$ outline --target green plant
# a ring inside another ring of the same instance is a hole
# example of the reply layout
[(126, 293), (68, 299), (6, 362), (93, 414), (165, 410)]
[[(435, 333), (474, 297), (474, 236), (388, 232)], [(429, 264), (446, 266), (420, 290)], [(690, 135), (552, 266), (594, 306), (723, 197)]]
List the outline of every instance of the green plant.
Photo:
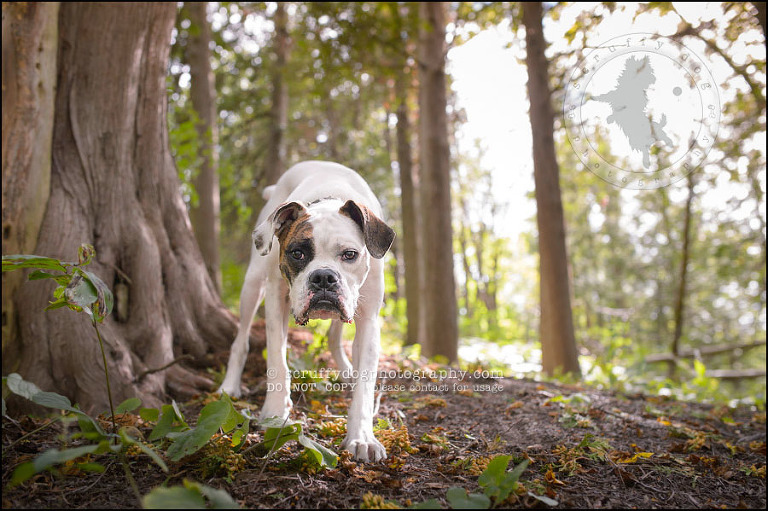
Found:
[[(167, 465), (152, 447), (132, 437), (128, 428), (121, 428), (117, 434), (105, 432), (98, 420), (72, 405), (67, 397), (51, 392), (41, 391), (37, 386), (15, 373), (3, 378), (3, 383), (9, 391), (40, 405), (67, 412), (68, 416), (75, 415), (80, 431), (71, 436), (71, 440), (84, 439), (88, 444), (65, 449), (49, 449), (32, 461), (20, 464), (13, 472), (10, 483), (13, 487), (22, 483), (41, 471), (52, 470), (57, 466), (87, 455), (111, 454), (119, 456), (137, 498), (142, 499), (124, 457), (131, 448), (147, 455), (165, 472), (169, 472)], [(236, 409), (227, 395), (223, 394), (220, 399), (207, 404), (201, 411), (196, 427), (190, 428), (175, 402), (170, 405), (163, 405), (161, 409), (143, 408), (139, 410), (139, 415), (144, 421), (157, 423), (149, 436), (149, 442), (169, 441), (170, 445), (165, 454), (174, 462), (196, 452), (208, 444), (213, 436), (220, 431), (231, 436), (230, 444), (233, 448), (242, 447), (252, 418), (248, 412), (241, 412)], [(116, 414), (126, 414), (139, 409), (141, 402), (136, 398), (131, 398), (120, 404), (115, 410)], [(171, 490), (169, 495), (186, 492), (186, 498), (195, 498), (188, 493), (200, 490), (191, 482), (185, 489)], [(83, 469), (103, 471), (105, 467), (97, 462), (79, 465)], [(204, 492), (205, 496), (213, 500), (211, 496)], [(306, 440), (315, 448), (311, 440)], [(160, 492), (161, 497), (167, 494)]]
[[(45, 451), (34, 460), (18, 465), (12, 475), (9, 485), (14, 486), (22, 483), (41, 471), (54, 469), (54, 467), (90, 454), (114, 454), (120, 457), (131, 485), (138, 498), (139, 493), (124, 457), (129, 448), (137, 449), (147, 455), (164, 471), (168, 471), (166, 464), (154, 450), (142, 442), (131, 437), (126, 428), (122, 428), (116, 433), (106, 433), (98, 421), (72, 404), (68, 398), (53, 392), (42, 391), (34, 384), (25, 380), (19, 375), (14, 373), (3, 378), (3, 384), (11, 392), (42, 406), (64, 411), (76, 417), (80, 430), (73, 438), (82, 438), (90, 442), (89, 444), (61, 450), (55, 448)], [(120, 404), (116, 409), (117, 413), (127, 413), (134, 410), (140, 406), (140, 401), (134, 397)], [(104, 467), (97, 463), (90, 463), (83, 468), (102, 471)]]
[(264, 435), (263, 441), (248, 449), (255, 449), (263, 455), (270, 456), (288, 442), (294, 440), (304, 447), (307, 451), (321, 467), (336, 467), (338, 456), (333, 452), (309, 437), (303, 433), (303, 424), (289, 420), (276, 417), (272, 417), (261, 421), (260, 425), (266, 429)]
[[(170, 409), (163, 407), (164, 413), (149, 438), (160, 438), (165, 437), (173, 441), (166, 453), (172, 461), (178, 461), (184, 457), (196, 452), (209, 442), (214, 435), (221, 430), (225, 434), (231, 434), (231, 443), (233, 447), (241, 446), (249, 429), (249, 425), (252, 418), (249, 414), (238, 411), (233, 405), (229, 396), (223, 393), (220, 399), (207, 404), (201, 411), (195, 428), (185, 429), (183, 418), (176, 408)], [(179, 420), (182, 424), (174, 426), (173, 422)], [(161, 420), (166, 417), (171, 419)]]
[[(478, 478), (478, 484), (483, 489), (483, 493), (470, 493), (462, 487), (451, 487), (446, 494), (446, 498), (453, 509), (486, 509), (500, 506), (517, 490), (520, 477), (530, 463), (526, 458), (509, 472), (507, 468), (513, 456), (500, 455), (493, 458)], [(529, 491), (527, 494), (550, 506), (557, 506), (558, 502), (543, 496), (537, 495)], [(431, 506), (435, 502), (431, 500), (413, 507)]]
[[(208, 508), (219, 509), (238, 509), (238, 505), (226, 491), (184, 479), (183, 486), (167, 487), (157, 487), (144, 496), (142, 500), (143, 507), (149, 509), (204, 509)], [(211, 504), (206, 506), (206, 499)]]
[(104, 282), (94, 274), (84, 269), (92, 260), (95, 255), (95, 248), (89, 244), (83, 244), (78, 248), (78, 262), (64, 262), (58, 259), (33, 255), (10, 255), (2, 257), (2, 272), (35, 268), (29, 275), (28, 280), (53, 279), (58, 285), (53, 292), (54, 299), (44, 310), (50, 310), (65, 307), (77, 312), (85, 312), (90, 318), (100, 345), (103, 361), (107, 392), (113, 424), (113, 433), (117, 433), (117, 426), (114, 420), (115, 413), (111, 393), (105, 350), (98, 326), (111, 312), (114, 301), (112, 293)]

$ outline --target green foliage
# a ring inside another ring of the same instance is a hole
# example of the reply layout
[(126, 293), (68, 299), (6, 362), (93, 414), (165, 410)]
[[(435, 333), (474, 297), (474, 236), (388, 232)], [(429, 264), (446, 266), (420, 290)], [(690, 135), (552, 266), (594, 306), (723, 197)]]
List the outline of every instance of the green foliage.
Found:
[(222, 300), (229, 309), (234, 312), (238, 312), (239, 308), (240, 291), (244, 281), (246, 269), (245, 264), (240, 264), (226, 257), (222, 262), (221, 266), (222, 278)]
[[(99, 421), (72, 405), (66, 397), (52, 392), (43, 392), (37, 386), (14, 373), (3, 378), (3, 385), (11, 392), (38, 404), (67, 412), (77, 417), (80, 432), (72, 435), (72, 439), (81, 438), (87, 440), (89, 444), (63, 449), (53, 448), (42, 453), (32, 461), (18, 465), (11, 476), (10, 487), (22, 484), (36, 474), (46, 470), (55, 471), (57, 466), (91, 455), (118, 455), (129, 473), (130, 469), (123, 456), (129, 448), (134, 448), (146, 455), (166, 473), (169, 468), (154, 448), (131, 436), (126, 428), (121, 428), (117, 434), (107, 433), (101, 428)], [(241, 445), (249, 428), (250, 416), (236, 410), (228, 396), (223, 395), (220, 400), (209, 403), (202, 409), (196, 428), (190, 429), (176, 405), (164, 405), (162, 410), (144, 408), (139, 411), (141, 417), (148, 421), (158, 421), (149, 441), (168, 440), (172, 443), (165, 454), (174, 462), (199, 450), (208, 443), (213, 435), (219, 431), (231, 434), (233, 448)], [(210, 508), (232, 508), (238, 506), (226, 492), (185, 480), (184, 487), (155, 489), (142, 499), (144, 506), (152, 508), (177, 508), (181, 505), (186, 508), (206, 508), (205, 499), (210, 500)], [(121, 413), (128, 413), (139, 408), (141, 403), (137, 398), (129, 398), (115, 408)], [(106, 468), (100, 463), (87, 461), (76, 465), (82, 470), (102, 471)], [(300, 434), (298, 440), (311, 449), (318, 450), (318, 444)], [(328, 453), (319, 454), (320, 461), (327, 461)]]
[[(114, 301), (112, 293), (106, 285), (99, 277), (83, 268), (90, 263), (95, 254), (94, 246), (87, 244), (79, 246), (77, 262), (64, 262), (54, 258), (44, 257), (33, 255), (8, 255), (2, 257), (2, 272), (36, 268), (37, 270), (29, 274), (28, 279), (33, 280), (53, 279), (58, 285), (53, 292), (54, 300), (47, 306), (46, 311), (62, 307), (67, 307), (76, 312), (84, 311), (91, 318), (94, 323), (103, 321), (106, 316), (111, 313)], [(51, 270), (58, 273), (49, 273)]]
[[(91, 444), (60, 450), (56, 448), (47, 450), (32, 461), (20, 464), (13, 472), (10, 485), (15, 486), (22, 483), (41, 471), (55, 469), (56, 466), (89, 454), (117, 454), (132, 446), (136, 446), (149, 456), (162, 470), (167, 472), (167, 467), (160, 457), (151, 449), (129, 435), (124, 427), (117, 433), (106, 433), (97, 420), (71, 404), (67, 397), (51, 392), (41, 391), (34, 383), (26, 381), (15, 372), (3, 378), (3, 385), (11, 392), (42, 406), (67, 412), (76, 416), (81, 432), (78, 436), (88, 440)], [(134, 397), (118, 405), (119, 410), (135, 409), (139, 404)], [(88, 464), (83, 468), (102, 471), (104, 466), (98, 464)]]
[(526, 468), (529, 462), (527, 459), (520, 463), (510, 472), (505, 471), (511, 459), (511, 456), (497, 456), (491, 460), (486, 469), (480, 476), (478, 480), (479, 485), (484, 489), (485, 495), (491, 498), (497, 503), (503, 502), (517, 487), (518, 481), (522, 473)]
[[(20, 269), (38, 268), (29, 275), (29, 280), (53, 279), (58, 285), (52, 294), (55, 299), (45, 310), (50, 310), (66, 306), (76, 312), (84, 311), (90, 318), (98, 340), (102, 355), (105, 377), (105, 385), (110, 407), (112, 411), (113, 433), (118, 432), (114, 419), (115, 415), (110, 386), (107, 361), (103, 343), (97, 324), (102, 322), (112, 311), (114, 300), (112, 293), (103, 281), (94, 274), (82, 268), (89, 264), (95, 255), (95, 248), (89, 244), (83, 244), (78, 248), (78, 262), (64, 262), (57, 259), (32, 255), (10, 255), (2, 257), (2, 272), (13, 271)], [(60, 273), (49, 273), (43, 270), (56, 271)]]
[(453, 487), (446, 491), (446, 498), (453, 509), (486, 509), (490, 508), (491, 501), (487, 495), (475, 493), (470, 493), (463, 488), (457, 487)]
[(308, 453), (312, 456), (317, 464), (322, 467), (336, 467), (338, 456), (332, 451), (328, 449), (304, 434), (302, 424), (286, 419), (281, 419), (276, 417), (260, 421), (260, 425), (265, 428), (264, 439), (261, 443), (256, 446), (257, 450), (264, 454), (272, 453), (278, 450), (289, 441), (296, 441), (305, 448)]
[(156, 425), (149, 437), (150, 442), (166, 437), (169, 433), (177, 433), (188, 430), (189, 427), (174, 400), (173, 405), (162, 405), (161, 410), (153, 409), (142, 409), (140, 413), (141, 417), (151, 422), (156, 422)]
[[(513, 456), (507, 455), (500, 455), (493, 458), (478, 478), (478, 483), (484, 493), (469, 493), (466, 489), (459, 487), (451, 487), (446, 493), (446, 498), (453, 509), (486, 509), (501, 506), (506, 500), (517, 488), (520, 477), (530, 463), (527, 459), (520, 463), (511, 471), (506, 470)], [(431, 500), (411, 508), (431, 508), (435, 501)], [(549, 502), (539, 499), (551, 506), (558, 503), (548, 498)], [(539, 498), (534, 494), (529, 491), (529, 495)]]
[(228, 396), (224, 393), (220, 400), (209, 403), (202, 409), (195, 428), (184, 431), (170, 431), (165, 434), (166, 438), (170, 438), (173, 442), (167, 453), (171, 460), (178, 461), (184, 457), (196, 452), (209, 442), (212, 436), (221, 429), (225, 434), (232, 433), (232, 444), (236, 446), (242, 442), (249, 427), (249, 419), (236, 410)]
[(237, 502), (225, 491), (185, 479), (182, 486), (168, 487), (157, 487), (142, 498), (142, 506), (147, 509), (204, 509), (208, 508), (219, 509), (239, 509)]

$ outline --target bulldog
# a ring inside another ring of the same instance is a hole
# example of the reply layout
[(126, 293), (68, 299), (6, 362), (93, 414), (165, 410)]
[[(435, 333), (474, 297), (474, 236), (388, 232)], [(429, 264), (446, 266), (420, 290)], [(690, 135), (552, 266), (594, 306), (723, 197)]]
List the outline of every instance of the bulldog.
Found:
[[(377, 462), (386, 458), (385, 448), (373, 435), (374, 393), (380, 348), (380, 329), (378, 317), (384, 294), (384, 268), (382, 259), (391, 246), (396, 233), (381, 219), (381, 206), (368, 185), (355, 171), (336, 163), (309, 161), (292, 166), (275, 185), (265, 188), (264, 198), (268, 201), (260, 214), (253, 236), (252, 251), (241, 294), (239, 330), (232, 347), (225, 377), (219, 391), (235, 397), (241, 394), (241, 377), (249, 348), (249, 331), (257, 306), (265, 299), (267, 350), (267, 394), (260, 418), (278, 417), (287, 418), (291, 408), (290, 387), (291, 381), (286, 360), (288, 322), (291, 312), (297, 324), (304, 325), (311, 319), (333, 319), (329, 331), (329, 346), (343, 378), (350, 382), (353, 394), (348, 414), (347, 434), (342, 445), (358, 460)], [(343, 322), (356, 323), (351, 365), (341, 344)]]

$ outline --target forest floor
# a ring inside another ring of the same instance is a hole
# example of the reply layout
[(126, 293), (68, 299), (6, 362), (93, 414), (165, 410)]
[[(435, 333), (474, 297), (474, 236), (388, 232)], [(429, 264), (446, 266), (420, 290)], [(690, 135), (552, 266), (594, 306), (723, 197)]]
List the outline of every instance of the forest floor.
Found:
[[(357, 463), (342, 455), (336, 468), (317, 468), (303, 455), (299, 444), (291, 441), (267, 459), (246, 448), (261, 439), (254, 426), (240, 457), (233, 459), (212, 444), (176, 463), (166, 459), (170, 473), (164, 474), (145, 454), (127, 457), (139, 490), (144, 494), (161, 485), (180, 485), (185, 478), (225, 490), (242, 506), (250, 508), (344, 508), (412, 506), (434, 498), (444, 508), (450, 507), (445, 493), (453, 486), (482, 494), (477, 478), (494, 455), (512, 455), (510, 467), (529, 459), (516, 490), (502, 502), (491, 501), (497, 507), (618, 508), (766, 508), (766, 414), (760, 411), (712, 406), (639, 395), (623, 395), (585, 387), (470, 374), (460, 378), (388, 379), (386, 385), (403, 385), (406, 390), (381, 392), (379, 416), (382, 429), (376, 434), (388, 449), (389, 459), (380, 463)], [(51, 420), (26, 417), (19, 420), (3, 419), (3, 508), (139, 508), (118, 457), (102, 455), (86, 460), (103, 463), (103, 473), (83, 471), (75, 462), (54, 472), (42, 472), (17, 487), (8, 487), (13, 468), (50, 448), (61, 447), (66, 432), (61, 422), (12, 445), (18, 438)], [(314, 391), (294, 394), (293, 419), (302, 421), (309, 436), (338, 453), (349, 395)], [(238, 407), (252, 406), (255, 414), (264, 397), (264, 363), (258, 354), (252, 354), (243, 380), (254, 392), (235, 403)], [(419, 367), (414, 363), (384, 356), (379, 369), (394, 372), (439, 370), (437, 366)], [(208, 396), (199, 396), (179, 405), (191, 426)], [(148, 438), (152, 426), (130, 413), (123, 417)]]

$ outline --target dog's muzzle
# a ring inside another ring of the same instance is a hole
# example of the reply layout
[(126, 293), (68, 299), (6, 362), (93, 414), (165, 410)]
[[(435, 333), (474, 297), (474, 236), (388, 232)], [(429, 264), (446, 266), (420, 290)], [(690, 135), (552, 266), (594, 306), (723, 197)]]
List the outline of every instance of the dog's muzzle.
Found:
[(309, 276), (308, 283), (308, 299), (307, 306), (296, 319), (297, 323), (301, 325), (306, 324), (308, 320), (313, 318), (320, 319), (328, 319), (337, 317), (343, 321), (349, 321), (345, 314), (340, 293), (341, 287), (340, 283), (341, 279), (340, 275), (334, 270), (326, 268), (322, 268), (312, 272)]

